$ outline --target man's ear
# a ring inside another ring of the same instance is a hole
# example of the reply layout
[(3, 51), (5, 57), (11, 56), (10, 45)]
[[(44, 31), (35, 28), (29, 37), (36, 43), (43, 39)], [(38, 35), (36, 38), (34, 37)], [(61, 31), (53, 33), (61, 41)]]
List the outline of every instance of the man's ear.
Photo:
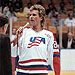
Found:
[(7, 30), (8, 24), (5, 24), (4, 27), (4, 34), (5, 34)]
[(41, 17), (41, 20), (43, 20), (43, 17)]
[(42, 15), (41, 19), (41, 23), (44, 23), (44, 17)]

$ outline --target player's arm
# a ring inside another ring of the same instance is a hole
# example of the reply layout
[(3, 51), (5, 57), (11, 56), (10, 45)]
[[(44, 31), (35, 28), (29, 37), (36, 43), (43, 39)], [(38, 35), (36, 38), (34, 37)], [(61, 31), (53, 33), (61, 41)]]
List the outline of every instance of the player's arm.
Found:
[(50, 60), (50, 64), (55, 73), (55, 75), (60, 75), (60, 57), (59, 50), (57, 44), (58, 43), (54, 40), (56, 40), (53, 34), (53, 33), (48, 34), (50, 35), (50, 38), (48, 39), (49, 43), (48, 44), (48, 48)]
[(23, 33), (23, 27), (20, 27), (16, 32), (16, 36), (18, 37), (13, 38), (15, 39), (11, 41), (11, 45), (13, 42), (13, 46), (15, 46), (18, 42), (18, 41), (21, 37)]
[(54, 52), (53, 55), (53, 65), (55, 73), (55, 75), (60, 75), (60, 56), (59, 52)]
[(53, 50), (53, 68), (54, 66), (55, 75), (60, 75), (60, 55), (59, 51), (56, 40), (55, 41), (55, 37), (54, 37)]
[(55, 75), (60, 75), (60, 59), (57, 57), (53, 57), (53, 65), (55, 73)]
[(13, 40), (10, 42), (14, 44), (14, 46), (19, 43), (18, 42), (18, 41), (21, 37), (23, 33), (23, 31), (29, 24), (29, 22), (27, 22), (24, 26), (19, 28), (16, 32), (17, 37)]

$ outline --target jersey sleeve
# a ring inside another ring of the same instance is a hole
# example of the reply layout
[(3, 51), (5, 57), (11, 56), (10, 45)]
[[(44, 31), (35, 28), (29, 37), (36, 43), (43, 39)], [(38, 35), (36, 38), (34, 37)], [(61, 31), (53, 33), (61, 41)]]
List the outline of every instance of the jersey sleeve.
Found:
[(60, 55), (59, 51), (56, 40), (55, 36), (52, 34), (50, 40), (49, 38), (49, 43), (48, 47), (49, 45), (48, 49), (50, 54), (50, 58), (52, 59), (50, 59), (52, 63), (55, 74), (56, 75), (60, 75)]
[(18, 53), (17, 52), (17, 45), (13, 46), (12, 45), (11, 43), (11, 57), (17, 57)]
[[(25, 37), (25, 33), (26, 29), (25, 30), (24, 28), (23, 33), (21, 37), (18, 41), (18, 46), (16, 43), (15, 47), (13, 44), (15, 40), (11, 41), (11, 55), (12, 57), (16, 57), (22, 52), (20, 52), (22, 48), (21, 45), (22, 47), (23, 38)], [(17, 38), (17, 37), (16, 36), (16, 38)]]
[(11, 39), (11, 57), (17, 57), (17, 45), (18, 44), (14, 45), (14, 42), (17, 37), (13, 38), (15, 39)]
[[(19, 55), (21, 47), (21, 45), (24, 34), (25, 31), (23, 31), (23, 33), (22, 37), (18, 40), (18, 45), (16, 44), (15, 46), (14, 43), (15, 39), (13, 40), (11, 40), (11, 56), (13, 57), (17, 57)], [(16, 36), (16, 38), (17, 38), (17, 37)]]

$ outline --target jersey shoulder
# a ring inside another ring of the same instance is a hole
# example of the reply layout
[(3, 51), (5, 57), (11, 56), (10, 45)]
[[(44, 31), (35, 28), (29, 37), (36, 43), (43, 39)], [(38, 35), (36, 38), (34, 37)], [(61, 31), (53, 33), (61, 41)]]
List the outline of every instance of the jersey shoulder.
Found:
[(44, 29), (44, 31), (45, 33), (50, 35), (50, 36), (54, 38), (55, 41), (56, 39), (54, 33), (50, 30)]
[(53, 35), (54, 33), (52, 31), (45, 29), (44, 28), (44, 32), (49, 33), (47, 34)]

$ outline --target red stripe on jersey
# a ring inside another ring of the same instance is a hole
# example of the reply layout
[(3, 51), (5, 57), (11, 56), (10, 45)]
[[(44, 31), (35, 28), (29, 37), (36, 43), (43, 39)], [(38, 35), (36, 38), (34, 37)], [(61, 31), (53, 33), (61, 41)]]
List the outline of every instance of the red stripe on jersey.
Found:
[(20, 64), (32, 62), (46, 62), (46, 60), (42, 59), (30, 59), (32, 60), (23, 61), (19, 61)]
[(31, 44), (36, 43), (40, 44), (40, 42), (38, 42), (34, 41), (34, 42), (27, 44), (29, 45), (33, 45)]
[(14, 40), (10, 42), (11, 44), (15, 41)]
[(26, 28), (29, 29), (30, 27), (31, 26), (26, 26), (24, 29)]
[(60, 75), (60, 58), (56, 57), (53, 57), (53, 65), (55, 73), (55, 75)]
[(33, 46), (40, 46), (36, 44), (29, 46), (26, 48), (31, 48)]
[(35, 40), (38, 40), (40, 42), (42, 41), (38, 39)]
[(58, 49), (58, 46), (57, 48), (53, 47), (53, 49)]
[(60, 55), (59, 52), (54, 52), (54, 55), (57, 55), (55, 54)]
[(54, 40), (55, 42), (56, 40), (54, 33), (53, 32)]
[(15, 42), (17, 39), (16, 37), (15, 39), (10, 42), (11, 44)]
[(41, 67), (39, 68), (25, 68), (19, 67), (17, 66), (18, 69), (27, 70), (48, 70), (48, 68)]
[(12, 44), (15, 40), (12, 40), (10, 43)]

